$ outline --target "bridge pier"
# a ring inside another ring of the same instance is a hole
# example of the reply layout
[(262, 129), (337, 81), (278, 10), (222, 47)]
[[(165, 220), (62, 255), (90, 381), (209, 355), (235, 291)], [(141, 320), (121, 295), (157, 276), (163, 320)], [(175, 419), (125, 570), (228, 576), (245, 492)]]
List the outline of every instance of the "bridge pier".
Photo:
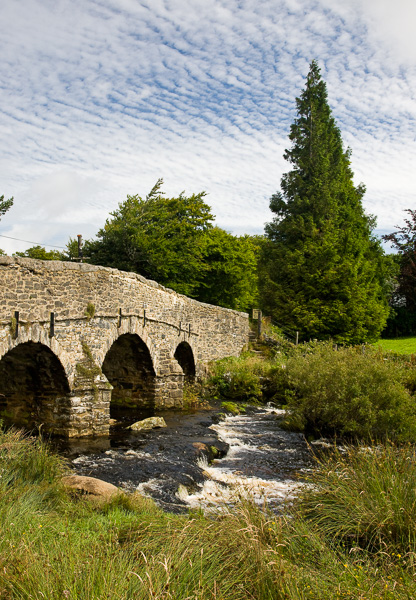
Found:
[(55, 434), (64, 437), (96, 437), (108, 435), (109, 431), (110, 409), (111, 393), (112, 387), (107, 381), (97, 378), (91, 385), (91, 381), (77, 381), (77, 387), (70, 393), (68, 416), (67, 422), (61, 431), (55, 430)]

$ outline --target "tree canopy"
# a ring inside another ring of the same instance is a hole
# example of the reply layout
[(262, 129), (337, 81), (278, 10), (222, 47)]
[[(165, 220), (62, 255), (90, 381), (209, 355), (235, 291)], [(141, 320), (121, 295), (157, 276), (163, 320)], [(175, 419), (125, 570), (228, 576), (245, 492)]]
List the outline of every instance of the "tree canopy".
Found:
[(45, 260), (66, 260), (61, 252), (56, 250), (52, 250), (48, 251), (46, 248), (39, 245), (36, 245), (22, 252), (19, 251), (14, 253), (17, 256), (26, 257), (34, 259)]
[(261, 290), (263, 307), (276, 321), (301, 332), (301, 337), (325, 339), (331, 337), (340, 342), (354, 343), (376, 339), (385, 323), (389, 309), (383, 286), (384, 256), (380, 243), (372, 234), (376, 220), (365, 214), (361, 202), (365, 189), (362, 184), (354, 187), (349, 148), (344, 151), (340, 131), (335, 122), (328, 103), (326, 85), (314, 60), (310, 66), (305, 88), (296, 102), (297, 116), (290, 130), (291, 148), (285, 151), (284, 157), (293, 167), (281, 178), (281, 191), (271, 196), (270, 207), (275, 216), (266, 226), (267, 243), (262, 253), (261, 275)]
[(249, 310), (257, 293), (257, 277), (256, 272), (258, 245), (247, 236), (238, 238), (213, 225), (214, 217), (208, 204), (204, 202), (205, 192), (186, 196), (184, 192), (176, 198), (167, 198), (161, 190), (163, 182), (161, 178), (144, 200), (140, 195), (128, 196), (110, 216), (103, 228), (98, 231), (96, 240), (85, 242), (84, 253), (91, 263), (139, 273), (177, 291), (202, 301), (240, 310)]
[(119, 205), (119, 209), (111, 213), (111, 217), (98, 232), (96, 241), (86, 243), (85, 252), (93, 263), (139, 273), (187, 295), (194, 295), (205, 269), (202, 259), (202, 251), (201, 234), (212, 227), (213, 216), (209, 207), (203, 200), (205, 193), (194, 194), (188, 197), (182, 193), (178, 198), (166, 198), (161, 191), (162, 180), (159, 180), (145, 199), (137, 195), (127, 196), (127, 200)]
[(0, 195), (0, 219), (11, 207), (13, 205), (14, 199), (12, 196), (9, 200), (4, 200), (4, 195)]
[(383, 236), (384, 240), (391, 243), (397, 252), (395, 257), (398, 267), (397, 281), (391, 299), (391, 304), (394, 310), (394, 314), (388, 320), (386, 333), (393, 336), (413, 334), (416, 333), (416, 210), (409, 209), (405, 211), (409, 216), (404, 220), (404, 225), (400, 227), (394, 232)]
[(216, 226), (207, 231), (202, 240), (202, 256), (205, 267), (204, 274), (196, 293), (197, 300), (238, 310), (247, 311), (258, 303), (257, 267), (260, 244), (259, 239), (248, 235), (237, 237)]
[[(4, 195), (0, 195), (0, 220), (2, 219), (1, 218), (11, 207), (13, 205), (14, 199), (12, 196), (9, 200), (4, 200)], [(3, 250), (1, 248), (0, 250), (0, 255), (4, 255), (5, 254)]]

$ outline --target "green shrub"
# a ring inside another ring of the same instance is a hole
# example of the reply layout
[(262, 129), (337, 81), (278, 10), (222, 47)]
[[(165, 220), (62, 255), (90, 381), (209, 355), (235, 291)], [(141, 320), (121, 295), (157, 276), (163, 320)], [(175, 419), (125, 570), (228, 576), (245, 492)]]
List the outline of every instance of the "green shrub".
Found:
[(248, 402), (257, 402), (263, 400), (263, 393), (262, 380), (270, 370), (271, 366), (270, 363), (256, 355), (247, 352), (238, 357), (229, 357), (213, 363), (212, 368), (212, 374), (208, 381), (209, 393), (216, 398), (223, 398), (229, 400), (236, 400)]
[(405, 375), (404, 369), (395, 363), (385, 359), (381, 353), (367, 351), (363, 354), (362, 348), (341, 348), (334, 350), (331, 344), (325, 343), (319, 345), (314, 351), (304, 356), (294, 356), (287, 361), (285, 375), (287, 388), (285, 392), (289, 408), (289, 415), (286, 423), (287, 427), (301, 429), (308, 435), (318, 436), (325, 435), (367, 439), (378, 439), (387, 438), (403, 441), (416, 439), (416, 404), (409, 391), (404, 385)]

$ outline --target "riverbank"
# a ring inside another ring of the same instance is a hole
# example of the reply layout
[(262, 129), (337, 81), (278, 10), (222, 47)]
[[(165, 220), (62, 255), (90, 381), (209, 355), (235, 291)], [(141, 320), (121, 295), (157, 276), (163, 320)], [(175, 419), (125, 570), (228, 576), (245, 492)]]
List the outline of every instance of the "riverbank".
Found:
[(186, 513), (191, 508), (215, 511), (234, 504), (240, 497), (255, 496), (259, 504), (265, 503), (276, 512), (299, 484), (299, 474), (308, 472), (312, 465), (312, 457), (303, 435), (281, 429), (280, 424), (285, 412), (272, 407), (262, 406), (245, 406), (246, 414), (225, 415), (221, 404), (209, 409), (189, 411), (171, 411), (157, 414), (165, 419), (167, 427), (144, 432), (134, 433), (125, 426), (131, 421), (121, 422), (111, 437), (93, 446), (77, 441), (60, 445), (59, 449), (69, 459), (71, 468), (79, 475), (98, 477), (130, 493), (137, 491), (141, 494), (151, 498), (163, 509), (175, 513)]
[(323, 460), (318, 471), (311, 474), (311, 484), (294, 503), (288, 517), (278, 517), (246, 500), (217, 516), (195, 511), (183, 516), (162, 511), (152, 500), (137, 495), (120, 495), (107, 502), (93, 502), (84, 496), (70, 496), (63, 486), (60, 478), (66, 469), (63, 459), (49, 452), (41, 440), (30, 440), (14, 432), (0, 433), (0, 528), (0, 597), (6, 600), (60, 600), (67, 598), (82, 600), (221, 600), (295, 600), (299, 599), (332, 600), (336, 598), (369, 600), (406, 599), (416, 597), (414, 570), (416, 547), (413, 516), (416, 503), (416, 458), (411, 447), (380, 446), (377, 450), (351, 449), (344, 455), (335, 454)]

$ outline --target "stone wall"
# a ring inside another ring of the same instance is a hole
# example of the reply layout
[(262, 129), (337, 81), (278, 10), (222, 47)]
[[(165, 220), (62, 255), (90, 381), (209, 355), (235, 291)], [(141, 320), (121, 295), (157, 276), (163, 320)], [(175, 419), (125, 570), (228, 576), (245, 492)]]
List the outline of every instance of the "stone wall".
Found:
[[(66, 375), (69, 391), (65, 401), (51, 391), (46, 398), (30, 401), (43, 404), (39, 414), (47, 414), (45, 427), (54, 433), (69, 435), (100, 435), (107, 432), (112, 391), (114, 386), (114, 398), (129, 398), (134, 403), (152, 404), (156, 407), (181, 406), (184, 371), (188, 380), (194, 368), (196, 377), (202, 376), (209, 361), (231, 355), (238, 355), (248, 341), (248, 314), (197, 302), (138, 275), (86, 264), (52, 261), (41, 261), (17, 257), (0, 257), (0, 416), (2, 404), (16, 405), (14, 410), (3, 409), (7, 413), (23, 413), (17, 399), (25, 387), (15, 383), (11, 392), (2, 374), (1, 359), (5, 356), (10, 374), (29, 361), (41, 362), (46, 347), (58, 359)], [(46, 371), (41, 380), (54, 379), (54, 374)], [(57, 386), (49, 384), (50, 391)]]

